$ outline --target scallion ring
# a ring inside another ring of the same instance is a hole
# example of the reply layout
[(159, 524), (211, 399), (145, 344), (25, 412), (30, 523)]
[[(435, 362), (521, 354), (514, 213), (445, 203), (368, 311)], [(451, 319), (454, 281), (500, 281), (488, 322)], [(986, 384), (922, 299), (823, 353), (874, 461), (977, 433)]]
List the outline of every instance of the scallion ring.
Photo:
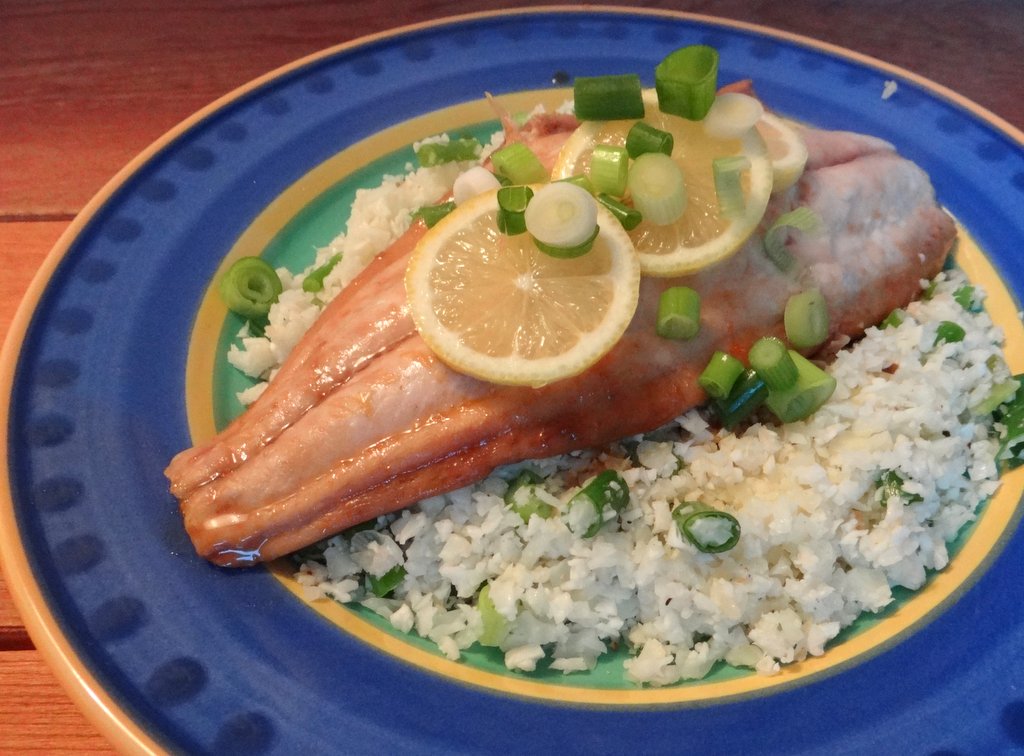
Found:
[(733, 386), (745, 370), (742, 361), (730, 354), (720, 351), (716, 351), (698, 378), (698, 383), (711, 398), (720, 399), (727, 397)]
[(799, 349), (809, 349), (818, 346), (824, 342), (828, 336), (830, 323), (827, 302), (819, 289), (812, 288), (791, 296), (787, 301), (784, 312), (784, 325), (787, 338), (793, 346)]
[(714, 101), (716, 92), (719, 58), (717, 51), (712, 47), (704, 45), (692, 45), (675, 50), (659, 63), (655, 71), (656, 91), (661, 111), (696, 121), (704, 118)]
[(219, 281), (219, 292), (227, 308), (242, 317), (256, 319), (265, 317), (283, 290), (282, 282), (273, 267), (259, 257), (250, 256), (241, 258), (232, 265)]
[(645, 113), (640, 79), (635, 73), (589, 77), (577, 77), (574, 81), (574, 109), (576, 117), (581, 120), (603, 120), (636, 119), (642, 118)]
[(586, 191), (571, 183), (557, 182), (544, 185), (535, 194), (525, 211), (525, 223), (538, 248), (548, 254), (559, 257), (574, 257), (588, 252), (598, 233), (596, 200)]
[(671, 157), (660, 153), (647, 153), (637, 158), (629, 171), (627, 185), (635, 207), (640, 211), (646, 221), (659, 226), (669, 225), (677, 221), (685, 211), (687, 200), (685, 183), (681, 168)]
[(696, 336), (700, 328), (700, 296), (694, 289), (683, 286), (676, 286), (665, 289), (660, 296), (656, 324), (656, 332), (660, 337), (679, 340), (689, 340)]

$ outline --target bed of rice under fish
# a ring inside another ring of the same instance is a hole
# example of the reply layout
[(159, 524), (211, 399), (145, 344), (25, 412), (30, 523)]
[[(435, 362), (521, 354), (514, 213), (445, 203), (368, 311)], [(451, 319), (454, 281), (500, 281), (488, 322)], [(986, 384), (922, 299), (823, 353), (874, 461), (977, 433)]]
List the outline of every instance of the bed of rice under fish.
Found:
[[(828, 367), (839, 383), (831, 400), (807, 421), (786, 425), (754, 424), (739, 435), (716, 430), (697, 409), (656, 432), (608, 447), (500, 469), (481, 482), (378, 520), (375, 528), (331, 538), (319, 558), (303, 562), (296, 577), (311, 598), (361, 603), (389, 620), (396, 629), (431, 639), (452, 660), (481, 637), (482, 623), (475, 599), (483, 584), (509, 629), (499, 648), (509, 669), (529, 671), (544, 667), (569, 673), (589, 670), (608, 649), (626, 644), (625, 677), (637, 683), (660, 685), (704, 677), (718, 661), (772, 675), (783, 664), (822, 654), (830, 640), (864, 612), (877, 612), (892, 602), (894, 587), (919, 588), (949, 561), (948, 545), (998, 487), (997, 447), (991, 414), (976, 417), (971, 411), (1009, 374), (1001, 355), (1002, 336), (984, 311), (967, 310), (952, 297), (965, 280), (956, 270), (942, 274), (929, 299), (912, 304), (902, 325), (869, 332)], [(228, 359), (251, 377), (268, 378), (316, 317), (320, 307), (407, 227), (409, 212), (442, 196), (460, 169), (451, 164), (386, 178), (380, 188), (358, 192), (347, 232), (317, 254), (316, 266), (340, 251), (344, 255), (318, 296), (301, 291), (302, 276), (281, 271), (285, 288), (263, 337), (243, 337)], [(630, 488), (630, 504), (591, 538), (576, 537), (566, 524), (565, 505), (588, 477), (609, 466), (621, 471)], [(703, 554), (681, 536), (670, 514), (675, 503), (696, 500), (737, 517), (742, 533), (737, 546), (722, 554)], [(557, 515), (525, 521), (503, 501), (508, 482), (525, 464), (541, 474)], [(368, 577), (382, 575), (403, 564), (406, 577), (387, 599), (368, 591)], [(962, 342), (934, 344), (939, 322), (957, 321), (967, 332)], [(883, 498), (878, 478), (890, 470), (902, 477), (904, 495)], [(266, 384), (259, 383), (240, 398), (252, 402)]]

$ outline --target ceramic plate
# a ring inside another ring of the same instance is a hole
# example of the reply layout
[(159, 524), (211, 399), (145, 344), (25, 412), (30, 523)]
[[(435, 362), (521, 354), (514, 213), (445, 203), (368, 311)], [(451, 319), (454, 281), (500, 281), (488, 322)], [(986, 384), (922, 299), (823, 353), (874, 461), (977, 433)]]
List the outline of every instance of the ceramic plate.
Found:
[(12, 328), (3, 363), (6, 423), (2, 541), (7, 581), (36, 643), (87, 715), (123, 750), (237, 753), (364, 752), (703, 752), (707, 753), (998, 752), (1024, 746), (1024, 538), (1015, 533), (1021, 481), (1014, 480), (966, 536), (949, 570), (933, 577), (925, 605), (906, 602), (882, 622), (886, 631), (862, 648), (840, 644), (830, 662), (774, 684), (653, 695), (585, 682), (568, 685), (446, 662), (424, 645), (388, 634), (370, 620), (339, 608), (342, 618), (310, 608), (268, 569), (220, 570), (195, 557), (162, 472), (171, 456), (236, 412), (215, 355), (226, 326), (205, 295), (218, 267), (234, 255), (256, 253), (301, 267), (343, 227), (350, 195), (406, 159), (408, 143), (421, 131), (488, 126), (478, 104), (484, 90), (513, 99), (584, 74), (650, 72), (664, 54), (686, 43), (709, 43), (722, 52), (722, 82), (753, 74), (760, 96), (774, 109), (821, 126), (867, 132), (889, 140), (930, 173), (939, 197), (984, 249), (968, 270), (994, 291), (1005, 326), (1018, 341), (1017, 297), (1024, 289), (1024, 142), (1019, 132), (960, 97), (908, 73), (844, 51), (759, 28), (677, 14), (565, 9), (472, 16), (410, 28), (323, 52), (244, 87), (195, 116), (135, 160), (83, 211), (45, 264)]

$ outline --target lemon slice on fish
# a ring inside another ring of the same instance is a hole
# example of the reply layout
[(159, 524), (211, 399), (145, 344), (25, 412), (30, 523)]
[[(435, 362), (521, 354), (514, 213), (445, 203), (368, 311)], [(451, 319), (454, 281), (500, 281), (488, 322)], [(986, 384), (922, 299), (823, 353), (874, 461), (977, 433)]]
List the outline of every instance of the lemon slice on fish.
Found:
[(458, 371), (498, 384), (539, 386), (578, 374), (596, 362), (616, 344), (631, 321), (639, 297), (640, 267), (632, 242), (617, 220), (606, 209), (598, 207), (598, 234), (590, 251), (575, 258), (555, 258), (538, 250), (528, 233), (507, 237), (497, 227), (497, 192), (489, 191), (464, 202), (430, 229), (422, 238), (410, 256), (405, 282), (412, 318), (422, 338), (440, 359)]
[[(673, 135), (674, 143), (672, 157), (682, 169), (685, 181), (686, 207), (681, 217), (673, 223), (661, 226), (645, 221), (629, 232), (639, 255), (644, 274), (658, 276), (669, 276), (690, 273), (726, 258), (737, 251), (755, 230), (764, 214), (772, 189), (772, 168), (766, 144), (756, 129), (751, 129), (740, 139), (721, 139), (706, 134), (702, 123), (663, 113), (658, 108), (657, 97), (652, 89), (643, 94), (646, 114), (642, 120), (652, 126)], [(635, 120), (588, 121), (581, 124), (563, 146), (552, 172), (552, 180), (586, 173), (593, 148), (599, 144), (622, 146)], [(750, 161), (750, 167), (740, 176), (744, 200), (742, 212), (726, 217), (720, 212), (712, 165), (715, 158), (743, 155)]]
[(792, 187), (803, 173), (808, 157), (807, 147), (794, 124), (782, 118), (766, 112), (761, 117), (756, 126), (766, 144), (771, 162), (773, 175), (773, 184), (772, 193), (777, 193)]

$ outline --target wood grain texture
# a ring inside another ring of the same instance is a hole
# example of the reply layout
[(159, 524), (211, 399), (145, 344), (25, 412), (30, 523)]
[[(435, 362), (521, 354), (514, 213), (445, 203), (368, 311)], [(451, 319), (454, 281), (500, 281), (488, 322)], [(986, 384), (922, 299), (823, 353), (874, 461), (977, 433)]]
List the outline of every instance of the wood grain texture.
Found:
[[(179, 0), (171, 4), (160, 0), (1, 0), (0, 21), (0, 241), (0, 335), (7, 332), (18, 303), (38, 267), (72, 217), (124, 165), (158, 137), (197, 110), (260, 75), (316, 51), (397, 26), (513, 5), (493, 0), (441, 0), (317, 2), (310, 0)], [(1024, 47), (1024, 2), (1017, 0), (671, 0), (645, 2), (622, 1), (616, 5), (703, 13), (783, 29), (844, 47), (901, 66), (963, 94), (1024, 129), (1020, 62)], [(31, 645), (4, 584), (0, 579), (0, 753), (112, 753), (96, 730), (79, 714)], [(521, 8), (551, 4), (538, 0), (514, 3)]]

